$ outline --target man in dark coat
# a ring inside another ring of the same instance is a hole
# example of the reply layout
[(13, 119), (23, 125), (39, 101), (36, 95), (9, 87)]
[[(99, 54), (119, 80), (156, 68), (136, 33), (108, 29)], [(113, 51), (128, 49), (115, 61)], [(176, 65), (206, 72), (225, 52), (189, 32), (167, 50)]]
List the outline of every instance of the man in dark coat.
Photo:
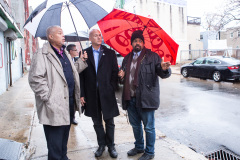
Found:
[[(131, 37), (131, 44), (134, 50), (128, 54), (124, 59), (122, 65), (123, 69), (119, 71), (119, 74), (118, 74), (124, 85), (123, 90), (123, 94), (122, 98), (123, 108), (128, 111), (129, 119), (131, 126), (132, 126), (135, 139), (135, 147), (128, 152), (128, 156), (133, 156), (139, 153), (145, 153), (138, 160), (148, 160), (154, 158), (154, 148), (156, 135), (155, 134), (155, 122), (154, 113), (158, 108), (160, 104), (160, 97), (159, 82), (158, 75), (162, 78), (167, 78), (171, 75), (170, 62), (165, 62), (155, 53), (148, 49), (144, 47), (144, 39), (142, 30), (134, 31)], [(143, 123), (146, 136), (146, 147), (144, 150), (144, 142), (142, 124)]]
[[(89, 35), (89, 39), (92, 43), (92, 46), (91, 46), (85, 50), (88, 55), (88, 60), (86, 61), (89, 67), (85, 71), (80, 74), (81, 80), (81, 102), (84, 107), (86, 116), (92, 117), (94, 127), (97, 137), (99, 147), (95, 154), (96, 157), (100, 157), (105, 149), (106, 144), (111, 157), (116, 158), (118, 155), (115, 149), (114, 138), (114, 132), (115, 126), (113, 117), (119, 116), (119, 112), (116, 100), (115, 94), (115, 90), (117, 86), (118, 80), (118, 68), (116, 55), (114, 51), (102, 45), (102, 39), (100, 31), (94, 28)], [(104, 130), (102, 120), (102, 116), (105, 123), (106, 132)]]

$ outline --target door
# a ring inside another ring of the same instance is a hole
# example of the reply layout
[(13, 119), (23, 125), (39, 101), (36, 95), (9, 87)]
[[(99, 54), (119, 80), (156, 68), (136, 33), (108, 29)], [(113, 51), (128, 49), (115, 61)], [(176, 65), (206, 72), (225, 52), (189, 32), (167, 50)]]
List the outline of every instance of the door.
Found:
[(10, 46), (11, 41), (8, 41), (6, 38), (5, 41), (5, 45), (6, 43), (5, 47), (4, 52), (5, 50), (4, 55), (5, 70), (6, 84), (6, 88), (8, 91), (9, 86), (13, 85), (12, 84), (12, 78), (11, 63), (11, 44)]
[(201, 74), (202, 71), (201, 70), (202, 66), (205, 61), (204, 62), (205, 58), (198, 58), (193, 64), (192, 68), (191, 66), (190, 74), (194, 77), (200, 77), (202, 73)]

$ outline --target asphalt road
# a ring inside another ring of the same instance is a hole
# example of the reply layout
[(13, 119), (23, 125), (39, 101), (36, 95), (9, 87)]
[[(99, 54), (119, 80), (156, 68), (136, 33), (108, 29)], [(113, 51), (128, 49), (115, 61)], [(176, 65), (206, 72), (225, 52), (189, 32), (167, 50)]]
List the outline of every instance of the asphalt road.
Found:
[(196, 78), (184, 78), (180, 75), (173, 74), (170, 78), (160, 81), (161, 103), (160, 107), (156, 112), (156, 128), (163, 132), (166, 136), (176, 140), (190, 147), (200, 153), (209, 154), (222, 148), (226, 148), (239, 155), (240, 155), (240, 114), (240, 83), (224, 82), (217, 83), (211, 80), (203, 80)]

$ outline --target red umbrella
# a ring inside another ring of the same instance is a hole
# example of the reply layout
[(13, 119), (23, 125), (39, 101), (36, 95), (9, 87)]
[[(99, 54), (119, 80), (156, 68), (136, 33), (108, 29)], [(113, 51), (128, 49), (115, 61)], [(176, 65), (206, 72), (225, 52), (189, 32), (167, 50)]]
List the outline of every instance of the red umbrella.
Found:
[(126, 56), (130, 52), (132, 51), (131, 41), (130, 41), (132, 33), (136, 30), (143, 30), (143, 34), (145, 41), (145, 47), (151, 49), (152, 51), (157, 53), (160, 57), (164, 57), (164, 61), (170, 61), (173, 65), (176, 63), (177, 53), (179, 45), (152, 19), (124, 11), (117, 9), (112, 9), (114, 10), (102, 19), (97, 22), (99, 26), (103, 36), (104, 42), (121, 54), (122, 56)]

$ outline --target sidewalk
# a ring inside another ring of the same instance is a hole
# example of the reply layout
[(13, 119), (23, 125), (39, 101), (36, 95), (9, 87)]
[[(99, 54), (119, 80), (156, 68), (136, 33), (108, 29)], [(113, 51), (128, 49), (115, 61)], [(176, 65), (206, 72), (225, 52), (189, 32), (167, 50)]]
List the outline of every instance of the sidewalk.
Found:
[[(2, 95), (0, 97), (0, 138), (13, 140), (24, 144), (23, 152), (25, 153), (26, 159), (47, 160), (47, 147), (42, 125), (39, 124), (36, 112), (34, 108), (34, 96), (28, 84), (27, 74), (25, 76), (16, 82), (13, 87)], [(72, 125), (68, 145), (68, 157), (72, 160), (95, 160), (94, 153), (97, 148), (97, 141), (91, 118), (82, 115), (80, 118), (76, 113), (76, 117), (79, 124), (76, 126)], [(155, 146), (155, 159), (158, 160), (198, 160), (207, 159), (202, 155), (197, 153), (185, 146), (177, 142), (170, 139), (158, 130), (156, 130), (156, 136), (157, 138)], [(119, 154), (117, 159), (126, 160), (126, 159), (137, 160), (142, 154), (132, 157), (127, 157), (127, 151), (134, 147), (134, 140), (131, 126), (127, 122), (125, 112), (120, 107), (121, 115), (115, 118), (115, 137), (116, 149)], [(109, 160), (113, 159), (108, 155), (107, 148), (101, 157), (96, 159), (103, 160)]]

